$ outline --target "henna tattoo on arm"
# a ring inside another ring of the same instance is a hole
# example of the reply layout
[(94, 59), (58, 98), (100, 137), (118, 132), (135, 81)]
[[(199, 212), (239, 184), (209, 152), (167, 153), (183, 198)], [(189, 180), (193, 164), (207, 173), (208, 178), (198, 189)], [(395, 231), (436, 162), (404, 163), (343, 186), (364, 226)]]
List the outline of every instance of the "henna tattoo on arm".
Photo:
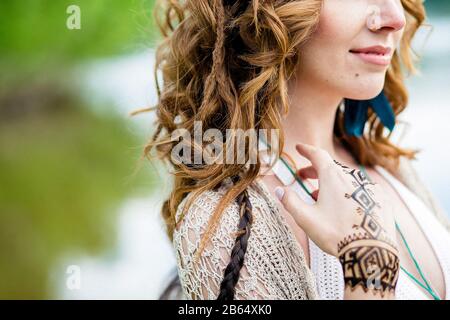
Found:
[(370, 179), (361, 171), (353, 169), (334, 161), (337, 165), (341, 167), (345, 173), (350, 175), (353, 179), (352, 184), (355, 188), (352, 194), (345, 194), (345, 197), (350, 200), (355, 201), (358, 206), (356, 211), (361, 218), (361, 223), (352, 227), (355, 232), (342, 240), (338, 245), (338, 256), (343, 268), (345, 286), (353, 291), (360, 286), (366, 293), (370, 290), (375, 294), (380, 293), (382, 297), (388, 292), (394, 293), (398, 278), (400, 268), (397, 248), (384, 229), (380, 224), (378, 215), (373, 211), (377, 208), (381, 210), (381, 206), (374, 200), (373, 193), (368, 187), (376, 184), (368, 180)]

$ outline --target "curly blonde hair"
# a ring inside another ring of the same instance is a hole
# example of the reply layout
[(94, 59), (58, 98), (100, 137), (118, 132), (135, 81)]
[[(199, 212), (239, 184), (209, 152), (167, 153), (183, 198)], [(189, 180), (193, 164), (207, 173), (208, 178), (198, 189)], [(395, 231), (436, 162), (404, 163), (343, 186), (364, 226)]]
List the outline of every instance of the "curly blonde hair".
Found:
[[(161, 72), (164, 85), (157, 87), (159, 100), (156, 107), (139, 110), (135, 113), (157, 110), (156, 131), (144, 149), (144, 156), (149, 157), (152, 149), (156, 149), (158, 157), (169, 164), (174, 173), (174, 188), (161, 210), (171, 240), (174, 230), (196, 197), (206, 190), (215, 188), (226, 178), (240, 175), (233, 188), (229, 189), (223, 197), (212, 217), (198, 251), (200, 253), (211, 235), (225, 207), (245, 191), (260, 172), (260, 161), (249, 166), (234, 164), (188, 165), (175, 163), (171, 158), (171, 149), (179, 142), (171, 140), (172, 132), (181, 128), (193, 133), (194, 121), (201, 121), (202, 129), (281, 129), (281, 116), (289, 111), (287, 83), (300, 61), (299, 56), (300, 48), (313, 35), (318, 23), (323, 0), (159, 0), (155, 12), (155, 16), (164, 39), (157, 49), (155, 77)], [(383, 125), (369, 109), (368, 130), (363, 137), (352, 137), (345, 135), (343, 128), (343, 112), (338, 110), (335, 125), (335, 134), (344, 144), (359, 163), (369, 166), (380, 165), (389, 168), (397, 166), (400, 156), (414, 158), (416, 151), (404, 150), (393, 144), (385, 134)], [(414, 72), (415, 55), (410, 46), (412, 38), (425, 19), (425, 10), (421, 0), (401, 0), (407, 17), (404, 36), (387, 72), (384, 90), (397, 116), (407, 107), (408, 95), (404, 83), (405, 72)], [(176, 221), (175, 216), (178, 206), (188, 193), (194, 194), (186, 204), (180, 219)], [(283, 134), (280, 130), (279, 150), (283, 150)], [(249, 206), (248, 200), (242, 199), (241, 206)]]

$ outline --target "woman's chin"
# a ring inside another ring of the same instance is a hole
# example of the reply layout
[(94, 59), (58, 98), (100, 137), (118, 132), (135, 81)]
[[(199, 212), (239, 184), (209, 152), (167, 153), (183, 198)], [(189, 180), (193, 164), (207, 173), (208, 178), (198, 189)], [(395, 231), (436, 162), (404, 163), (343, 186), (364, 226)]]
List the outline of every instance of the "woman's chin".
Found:
[(380, 84), (375, 86), (373, 83), (369, 86), (364, 86), (362, 85), (356, 88), (353, 88), (349, 90), (349, 94), (345, 96), (346, 98), (356, 100), (369, 100), (374, 98), (379, 95), (382, 91), (384, 87), (384, 81)]

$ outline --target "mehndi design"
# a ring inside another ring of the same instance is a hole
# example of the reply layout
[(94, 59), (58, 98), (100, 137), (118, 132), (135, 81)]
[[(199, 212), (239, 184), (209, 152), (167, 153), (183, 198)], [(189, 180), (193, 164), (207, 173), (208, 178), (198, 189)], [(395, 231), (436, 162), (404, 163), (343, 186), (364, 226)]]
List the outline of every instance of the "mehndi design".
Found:
[(346, 198), (351, 199), (358, 204), (357, 212), (361, 217), (361, 224), (353, 226), (355, 233), (344, 238), (338, 245), (338, 256), (343, 268), (344, 276), (345, 286), (353, 291), (359, 286), (366, 292), (373, 290), (374, 294), (379, 293), (383, 296), (388, 292), (394, 292), (398, 278), (400, 268), (399, 264), (398, 251), (393, 242), (378, 221), (378, 217), (374, 211), (375, 207), (381, 209), (381, 207), (374, 199), (370, 186), (376, 184), (368, 180), (367, 176), (361, 171), (352, 169), (335, 161), (334, 162), (343, 169), (345, 173), (351, 175), (353, 179), (352, 184), (355, 188), (352, 194), (345, 194)]

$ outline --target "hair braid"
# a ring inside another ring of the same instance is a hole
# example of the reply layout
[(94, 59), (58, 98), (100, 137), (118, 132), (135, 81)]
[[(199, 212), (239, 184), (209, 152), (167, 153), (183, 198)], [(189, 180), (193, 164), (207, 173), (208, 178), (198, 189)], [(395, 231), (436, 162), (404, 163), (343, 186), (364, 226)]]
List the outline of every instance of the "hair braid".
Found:
[(222, 0), (213, 0), (216, 8), (216, 19), (215, 21), (216, 37), (212, 54), (212, 63), (211, 70), (205, 81), (204, 88), (204, 94), (199, 111), (199, 116), (202, 120), (208, 116), (212, 111), (206, 107), (213, 103), (217, 109), (219, 100), (218, 93), (219, 80), (221, 68), (223, 68), (225, 51), (224, 43), (225, 39), (225, 10), (223, 6)]
[[(235, 288), (240, 276), (240, 271), (243, 265), (249, 237), (253, 218), (252, 213), (252, 208), (247, 189), (246, 189), (238, 195), (237, 202), (240, 209), (240, 219), (238, 227), (238, 235), (231, 254), (231, 259), (224, 272), (224, 277), (220, 286), (220, 292), (217, 301), (228, 301), (234, 299), (235, 292)], [(236, 175), (233, 182), (236, 183), (238, 179)]]

